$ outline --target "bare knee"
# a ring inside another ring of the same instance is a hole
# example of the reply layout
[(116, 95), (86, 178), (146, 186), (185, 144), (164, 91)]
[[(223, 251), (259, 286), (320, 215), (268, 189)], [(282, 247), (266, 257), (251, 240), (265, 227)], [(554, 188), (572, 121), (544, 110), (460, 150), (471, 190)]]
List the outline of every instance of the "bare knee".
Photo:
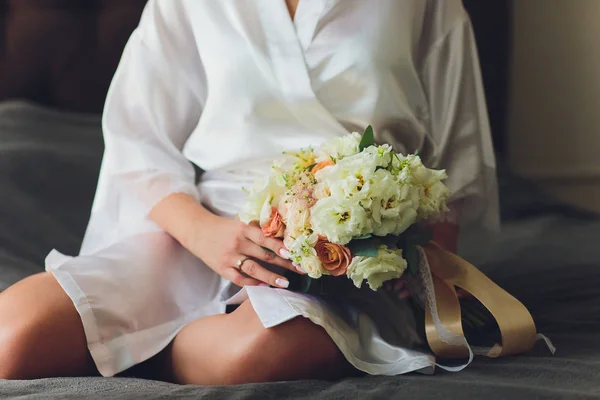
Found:
[(305, 318), (300, 317), (274, 328), (264, 329), (255, 336), (250, 346), (241, 347), (232, 353), (223, 372), (224, 384), (236, 384), (298, 380), (305, 379), (337, 379), (349, 374), (350, 369), (344, 357), (325, 331)]
[(307, 379), (335, 379), (348, 375), (353, 371), (335, 344), (324, 330), (307, 319), (300, 317), (269, 329), (265, 329), (250, 303), (246, 302), (232, 314), (203, 318), (184, 328), (165, 352), (168, 368), (174, 374), (169, 379), (182, 384), (225, 385)]
[(8, 324), (4, 324), (0, 329), (0, 379), (10, 380), (23, 379), (27, 379), (27, 360), (24, 358), (27, 350), (27, 336), (25, 330), (20, 327)]
[(26, 354), (28, 347), (27, 339), (30, 335), (31, 329), (26, 329), (27, 321), (32, 319), (32, 313), (25, 309), (21, 309), (22, 302), (20, 300), (19, 292), (24, 283), (19, 283), (0, 294), (0, 379), (10, 380), (15, 379), (26, 379)]
[(30, 379), (57, 376), (71, 376), (83, 374), (91, 374), (95, 372), (87, 350), (85, 337), (79, 316), (72, 303), (51, 275), (39, 274), (18, 283), (0, 294), (0, 379)]
[(273, 351), (268, 340), (271, 332), (266, 328), (264, 332), (258, 335), (250, 346), (245, 345), (232, 348), (223, 361), (222, 368), (219, 375), (222, 380), (224, 385), (236, 385), (249, 383), (270, 382), (278, 381), (280, 373), (279, 366), (281, 361), (278, 357), (277, 351)]

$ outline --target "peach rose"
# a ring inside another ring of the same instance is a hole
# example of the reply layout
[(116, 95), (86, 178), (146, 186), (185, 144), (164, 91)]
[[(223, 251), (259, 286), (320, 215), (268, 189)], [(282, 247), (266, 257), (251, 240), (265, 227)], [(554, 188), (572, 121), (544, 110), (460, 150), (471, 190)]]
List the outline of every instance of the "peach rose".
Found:
[(262, 227), (262, 231), (266, 237), (270, 237), (281, 238), (284, 236), (285, 226), (282, 217), (276, 208), (272, 206), (271, 214), (268, 222)]
[(333, 161), (329, 158), (325, 160), (320, 162), (314, 166), (311, 170), (311, 173), (315, 176), (317, 172), (329, 166), (331, 166), (335, 165)]
[(329, 242), (326, 238), (320, 236), (315, 246), (315, 249), (324, 269), (332, 276), (339, 276), (345, 274), (348, 267), (352, 260), (352, 256), (350, 250), (345, 246)]

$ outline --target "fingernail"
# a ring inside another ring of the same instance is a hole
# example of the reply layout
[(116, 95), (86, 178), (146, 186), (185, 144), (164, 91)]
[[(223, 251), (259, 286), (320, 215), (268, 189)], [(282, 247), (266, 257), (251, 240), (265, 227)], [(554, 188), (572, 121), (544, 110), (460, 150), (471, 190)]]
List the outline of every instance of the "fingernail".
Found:
[(279, 250), (279, 255), (284, 258), (289, 260), (290, 252), (283, 248)]
[(295, 268), (298, 272), (299, 273), (304, 275), (305, 274), (307, 273), (299, 266), (295, 266)]
[(279, 287), (284, 288), (288, 288), (289, 286), (289, 281), (288, 281), (284, 279), (278, 278), (275, 282)]

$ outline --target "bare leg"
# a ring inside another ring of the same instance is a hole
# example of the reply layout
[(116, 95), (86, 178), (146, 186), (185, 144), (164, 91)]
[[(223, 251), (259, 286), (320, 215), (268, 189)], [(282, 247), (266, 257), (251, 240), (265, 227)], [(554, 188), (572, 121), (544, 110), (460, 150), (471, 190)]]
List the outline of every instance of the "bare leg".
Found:
[(305, 318), (299, 317), (278, 326), (267, 329), (263, 327), (250, 302), (247, 301), (231, 314), (209, 317), (198, 320), (183, 329), (173, 342), (160, 357), (160, 362), (165, 362), (172, 373), (169, 380), (185, 384), (222, 385), (307, 379), (339, 379), (356, 373), (324, 330)]
[[(156, 357), (128, 372), (136, 376), (138, 371), (146, 376), (186, 384), (237, 384), (255, 382), (307, 379), (336, 379), (356, 373), (323, 329), (304, 318), (297, 318), (270, 329), (264, 329), (250, 302), (246, 302), (231, 314), (202, 318), (185, 327), (168, 347)], [(98, 374), (88, 350), (81, 320), (71, 301), (52, 275), (44, 273), (27, 278), (0, 294), (0, 379), (30, 379), (61, 376), (89, 376)]]
[(0, 379), (31, 379), (55, 376), (89, 376), (98, 374), (88, 350), (81, 320), (72, 302), (51, 274), (43, 273), (26, 278), (0, 294)]

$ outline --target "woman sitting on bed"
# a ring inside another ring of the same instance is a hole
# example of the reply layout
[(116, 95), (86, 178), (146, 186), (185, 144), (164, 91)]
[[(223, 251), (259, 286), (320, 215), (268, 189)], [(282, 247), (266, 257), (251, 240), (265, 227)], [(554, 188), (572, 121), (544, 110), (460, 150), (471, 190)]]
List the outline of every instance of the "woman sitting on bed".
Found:
[[(234, 217), (244, 199), (242, 188), (266, 171), (283, 150), (306, 148), (373, 124), (378, 142), (391, 144), (395, 151), (407, 153), (419, 150), (428, 167), (447, 169), (454, 210), (434, 227), (437, 241), (453, 252), (456, 247), (458, 204), (462, 205), (461, 223), (478, 222), (494, 226), (497, 216), (494, 161), (471, 24), (460, 0), (272, 0), (232, 1), (150, 0), (139, 26), (130, 39), (108, 95), (103, 122), (106, 148), (91, 218), (79, 257), (70, 257), (53, 251), (46, 260), (47, 273), (27, 278), (0, 295), (0, 378), (17, 379), (98, 374), (112, 376), (148, 360), (161, 378), (179, 383), (222, 384), (302, 379), (333, 379), (360, 372), (389, 375), (432, 369), (436, 358), (420, 347), (408, 314), (406, 301), (401, 301), (382, 318), (376, 318), (362, 302), (335, 308), (318, 298), (290, 292), (282, 269), (294, 270), (280, 239), (266, 238), (257, 225), (244, 225)], [(192, 161), (204, 171), (197, 184)], [(240, 304), (234, 312), (226, 313), (226, 304)], [(381, 332), (400, 332), (391, 338)]]

